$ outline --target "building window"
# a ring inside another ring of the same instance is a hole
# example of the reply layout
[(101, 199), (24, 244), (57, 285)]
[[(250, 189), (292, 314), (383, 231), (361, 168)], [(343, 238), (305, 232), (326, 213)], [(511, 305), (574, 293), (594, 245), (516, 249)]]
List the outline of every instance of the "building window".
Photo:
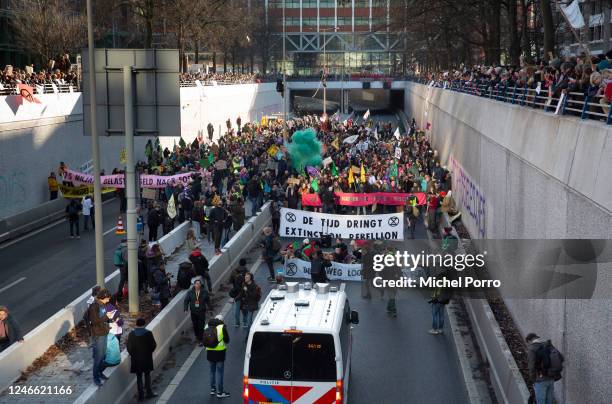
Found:
[(319, 7), (320, 8), (335, 8), (335, 0), (320, 0)]
[(352, 26), (352, 18), (350, 17), (338, 17), (338, 26)]
[(589, 41), (596, 41), (601, 39), (602, 37), (601, 32), (602, 34), (602, 26), (597, 26), (593, 27), (590, 27), (589, 30)]
[(355, 0), (355, 8), (369, 8), (370, 4), (369, 6), (370, 1), (368, 0)]
[(317, 27), (317, 18), (315, 17), (311, 18), (303, 18), (302, 23), (304, 27)]
[[(303, 0), (302, 3), (302, 8), (317, 8), (317, 0)], [(298, 6), (299, 8), (299, 5)]]
[(387, 0), (372, 0), (372, 7), (375, 8), (386, 8), (387, 6)]
[(369, 17), (355, 17), (355, 25), (358, 26), (362, 26), (369, 25)]
[(321, 17), (319, 21), (319, 25), (322, 26), (329, 27), (331, 26), (332, 28), (335, 24), (335, 18), (333, 17)]

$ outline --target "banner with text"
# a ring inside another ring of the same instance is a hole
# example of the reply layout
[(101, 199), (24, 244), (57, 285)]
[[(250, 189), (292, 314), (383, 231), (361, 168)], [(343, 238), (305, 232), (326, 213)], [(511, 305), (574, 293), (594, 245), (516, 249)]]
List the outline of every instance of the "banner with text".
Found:
[[(170, 181), (174, 181), (174, 185), (181, 183), (185, 185), (188, 184), (194, 172), (190, 172), (188, 173), (183, 173), (170, 176), (148, 175), (140, 175), (140, 186), (143, 188), (165, 188)], [(67, 170), (64, 174), (64, 181), (70, 182), (76, 185), (93, 185), (93, 175), (83, 173), (71, 170)], [(125, 188), (125, 178), (123, 174), (116, 174), (114, 175), (105, 175), (101, 176), (101, 181), (102, 187)]]
[[(331, 262), (332, 266), (326, 269), (327, 277), (330, 280), (355, 281), (361, 281), (361, 264), (347, 264), (335, 262)], [(284, 269), (286, 278), (297, 278), (310, 279), (311, 262), (294, 258), (286, 261)]]
[[(335, 192), (336, 204), (344, 206), (369, 206), (374, 204), (399, 206), (404, 205), (409, 198), (413, 196), (417, 198), (417, 205), (423, 205), (427, 202), (425, 193), (394, 193), (388, 192), (366, 193), (343, 193)], [(322, 207), (322, 203), (318, 194), (314, 193), (302, 194), (302, 206)]]
[(404, 226), (403, 213), (372, 215), (340, 215), (328, 214), (285, 208), (281, 208), (280, 237), (307, 237), (319, 238), (324, 235), (331, 235), (335, 238), (349, 239), (380, 240), (404, 240)]
[[(85, 186), (72, 187), (59, 184), (58, 187), (61, 193), (64, 198), (82, 198), (88, 195), (93, 195), (93, 186), (83, 185)], [(102, 193), (114, 192), (116, 190), (113, 188), (102, 188)]]

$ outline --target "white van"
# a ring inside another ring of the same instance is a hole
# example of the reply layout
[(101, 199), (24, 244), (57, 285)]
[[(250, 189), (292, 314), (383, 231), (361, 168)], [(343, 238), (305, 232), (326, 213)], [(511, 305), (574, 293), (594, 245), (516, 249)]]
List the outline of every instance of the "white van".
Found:
[(346, 403), (350, 370), (352, 341), (351, 324), (358, 324), (358, 313), (350, 310), (343, 283), (339, 288), (326, 284), (316, 284), (314, 288), (308, 283), (288, 282), (269, 293), (254, 321), (248, 338), (244, 364), (243, 397), (244, 404), (274, 403), (279, 404), (335, 404)]

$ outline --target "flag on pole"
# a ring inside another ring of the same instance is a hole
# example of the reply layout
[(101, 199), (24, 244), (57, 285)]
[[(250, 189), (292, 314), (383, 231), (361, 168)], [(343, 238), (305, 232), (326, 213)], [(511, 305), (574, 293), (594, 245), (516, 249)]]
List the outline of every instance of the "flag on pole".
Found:
[(339, 139), (337, 138), (331, 143), (333, 147), (337, 150), (339, 150), (340, 146), (339, 145)]
[(374, 131), (374, 136), (376, 140), (379, 140), (378, 130), (377, 126)]
[(353, 170), (351, 169), (349, 169), (348, 183), (350, 187), (355, 182), (354, 177)]
[(394, 178), (398, 177), (398, 167), (396, 162), (394, 161), (393, 165), (391, 166), (389, 176), (390, 178)]
[(400, 133), (399, 126), (398, 126), (395, 131), (394, 133), (394, 137), (398, 140), (400, 140)]
[(366, 176), (365, 169), (363, 163), (361, 165), (360, 180), (362, 184), (365, 184), (366, 180)]
[(579, 29), (585, 26), (584, 18), (580, 10), (579, 5), (579, 0), (573, 0), (569, 5), (565, 6), (560, 6), (562, 12), (570, 24), (574, 29)]
[(338, 175), (338, 171), (336, 166), (334, 162), (332, 160), (331, 167), (331, 173), (333, 177), (337, 177)]
[(370, 110), (368, 109), (364, 115), (363, 118), (364, 121), (367, 121), (370, 116)]

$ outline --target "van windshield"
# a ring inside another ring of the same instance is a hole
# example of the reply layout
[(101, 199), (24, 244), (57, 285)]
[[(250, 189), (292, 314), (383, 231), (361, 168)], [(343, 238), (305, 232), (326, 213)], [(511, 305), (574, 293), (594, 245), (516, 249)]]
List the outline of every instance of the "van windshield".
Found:
[(336, 373), (335, 352), (333, 336), (329, 334), (296, 334), (265, 332), (256, 332), (253, 337), (249, 367), (249, 378), (258, 379), (292, 380), (299, 381), (336, 381)]

